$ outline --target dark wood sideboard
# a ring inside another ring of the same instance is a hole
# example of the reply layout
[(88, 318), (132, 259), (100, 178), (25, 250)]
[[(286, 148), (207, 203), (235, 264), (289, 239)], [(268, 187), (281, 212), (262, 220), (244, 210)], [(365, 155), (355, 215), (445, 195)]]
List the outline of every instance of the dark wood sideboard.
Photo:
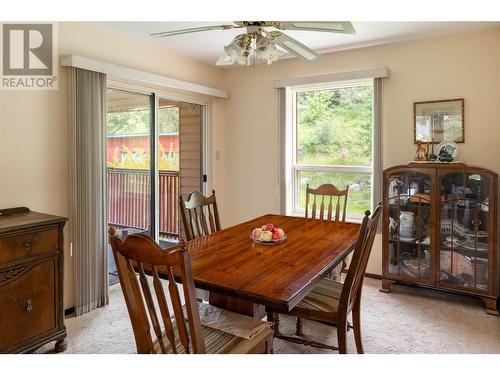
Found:
[(31, 211), (24, 207), (6, 209), (0, 209), (0, 353), (20, 353), (31, 352), (50, 341), (56, 341), (55, 352), (65, 351), (66, 347), (66, 328), (64, 324), (63, 291), (63, 254), (64, 250), (63, 229), (67, 219), (65, 218)]

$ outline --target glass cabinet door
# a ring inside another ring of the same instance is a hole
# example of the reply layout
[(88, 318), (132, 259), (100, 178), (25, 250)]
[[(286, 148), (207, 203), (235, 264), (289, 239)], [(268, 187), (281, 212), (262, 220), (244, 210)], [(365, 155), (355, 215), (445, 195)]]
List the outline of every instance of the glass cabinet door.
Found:
[(431, 261), (431, 232), (433, 232), (431, 221), (433, 211), (431, 201), (433, 180), (432, 176), (434, 171), (425, 172), (409, 171), (403, 171), (390, 174), (387, 184), (388, 220), (388, 239), (389, 253), (387, 269), (389, 274), (403, 280), (427, 283), (432, 282)]
[(488, 236), (490, 221), (489, 198), (491, 177), (485, 175), (464, 171), (443, 172), (439, 177), (440, 199), (438, 244), (439, 276), (439, 283), (444, 286), (448, 285), (488, 291), (488, 260), (490, 238)]

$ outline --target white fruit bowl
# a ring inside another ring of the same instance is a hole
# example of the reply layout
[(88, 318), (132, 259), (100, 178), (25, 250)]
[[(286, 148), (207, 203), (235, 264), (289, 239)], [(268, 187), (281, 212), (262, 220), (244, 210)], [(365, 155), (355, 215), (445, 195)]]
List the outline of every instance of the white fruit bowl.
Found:
[(267, 245), (272, 245), (281, 243), (285, 241), (287, 237), (283, 229), (278, 227), (271, 223), (269, 223), (259, 227), (257, 227), (252, 230), (250, 237), (254, 243), (262, 244)]
[(283, 243), (287, 238), (286, 234), (285, 236), (278, 240), (264, 241), (262, 241), (250, 235), (250, 237), (254, 243), (265, 245), (273, 245)]

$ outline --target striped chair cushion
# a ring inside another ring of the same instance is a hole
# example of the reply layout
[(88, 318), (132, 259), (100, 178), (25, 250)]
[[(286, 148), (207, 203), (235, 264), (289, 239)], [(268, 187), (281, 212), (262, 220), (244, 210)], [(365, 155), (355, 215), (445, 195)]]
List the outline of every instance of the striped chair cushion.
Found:
[(342, 283), (325, 278), (318, 283), (313, 289), (297, 306), (298, 308), (328, 312), (336, 312), (338, 309), (340, 298), (342, 291), (343, 285)]
[[(273, 332), (270, 328), (264, 330), (252, 339), (248, 340), (234, 335), (205, 326), (202, 326), (202, 336), (204, 340), (207, 354), (243, 354), (247, 353), (261, 342), (271, 336), (272, 336)], [(180, 343), (179, 336), (176, 327), (174, 327), (176, 334), (176, 341), (177, 353), (183, 354), (185, 353), (184, 348)], [(172, 353), (172, 349), (169, 341), (165, 334), (163, 334), (162, 339), (166, 349), (167, 353)], [(162, 352), (158, 341), (157, 339), (154, 343), (156, 353), (161, 354)]]

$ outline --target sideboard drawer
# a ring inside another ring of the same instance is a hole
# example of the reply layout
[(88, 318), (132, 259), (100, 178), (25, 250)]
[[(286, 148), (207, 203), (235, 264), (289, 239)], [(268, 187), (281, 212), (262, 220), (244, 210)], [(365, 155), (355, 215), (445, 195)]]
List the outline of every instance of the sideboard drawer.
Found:
[(55, 300), (56, 258), (50, 258), (40, 263), (24, 264), (6, 271), (0, 271), (0, 352), (6, 351), (10, 352), (9, 348), (56, 329), (56, 305)]
[(32, 232), (11, 236), (0, 238), (0, 264), (4, 264), (9, 262), (58, 250), (59, 239), (57, 227), (52, 229), (37, 231), (30, 231)]

